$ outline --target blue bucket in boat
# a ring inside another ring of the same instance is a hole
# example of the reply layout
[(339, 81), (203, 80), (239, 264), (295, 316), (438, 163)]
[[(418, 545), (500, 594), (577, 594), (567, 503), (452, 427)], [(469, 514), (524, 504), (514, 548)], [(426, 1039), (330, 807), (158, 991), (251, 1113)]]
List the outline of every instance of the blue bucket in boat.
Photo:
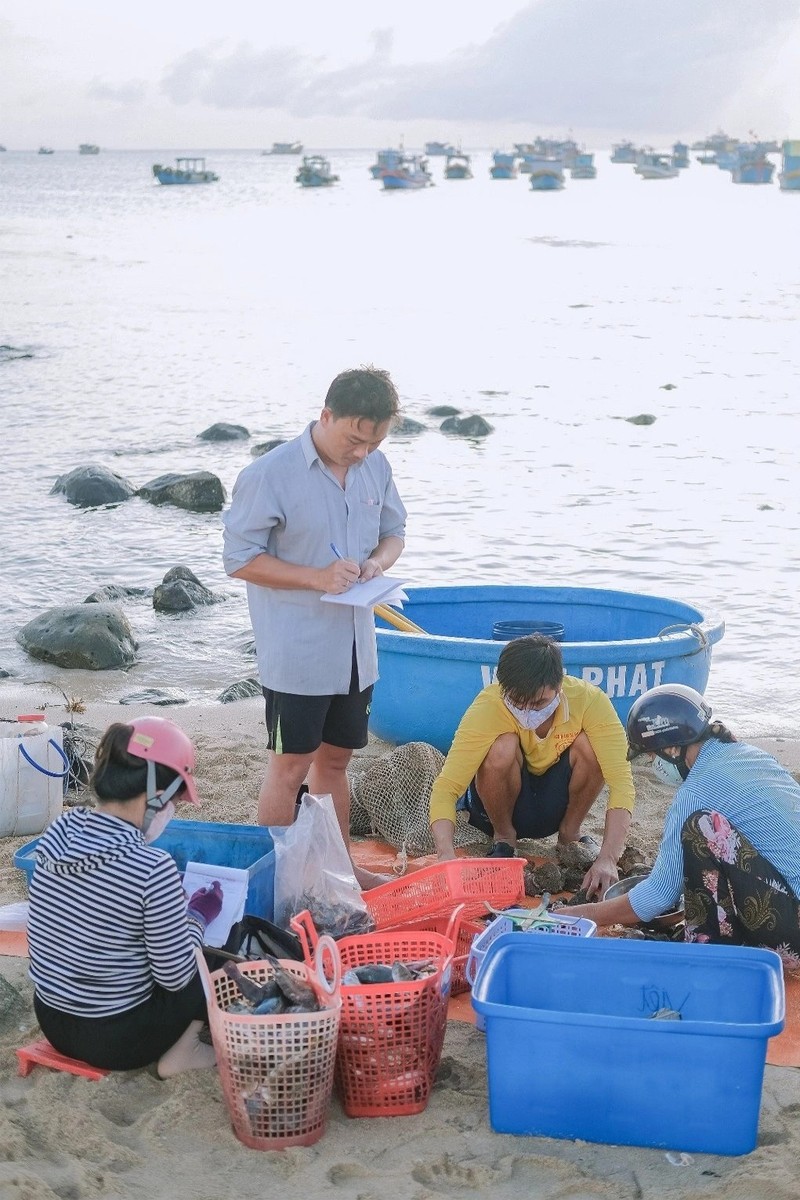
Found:
[(543, 620), (509, 620), (494, 622), (492, 630), (492, 640), (505, 642), (532, 634), (537, 633), (560, 642), (564, 641), (565, 631), (564, 625), (558, 622)]
[(712, 648), (724, 635), (724, 621), (683, 602), (668, 598), (599, 588), (484, 585), (456, 585), (405, 589), (409, 598), (403, 612), (428, 635), (401, 632), (376, 618), (379, 676), (371, 704), (370, 729), (375, 736), (395, 744), (424, 740), (446, 754), (464, 712), (480, 690), (493, 682), (504, 643), (486, 637), (497, 621), (534, 622), (539, 629), (545, 621), (562, 623), (570, 638), (561, 644), (565, 671), (606, 691), (623, 725), (635, 697), (661, 683), (683, 683), (703, 693), (709, 678)]

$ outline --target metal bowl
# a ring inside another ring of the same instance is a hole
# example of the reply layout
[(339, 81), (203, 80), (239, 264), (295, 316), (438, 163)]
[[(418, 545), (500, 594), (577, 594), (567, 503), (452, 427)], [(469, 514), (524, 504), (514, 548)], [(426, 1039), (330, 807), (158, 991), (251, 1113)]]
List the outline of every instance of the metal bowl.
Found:
[[(603, 900), (610, 900), (626, 894), (634, 887), (648, 877), (646, 874), (637, 874), (626, 877), (611, 885), (603, 895)], [(661, 914), (650, 921), (641, 923), (659, 927), (670, 927), (683, 921), (684, 916), (683, 897), (677, 909)]]

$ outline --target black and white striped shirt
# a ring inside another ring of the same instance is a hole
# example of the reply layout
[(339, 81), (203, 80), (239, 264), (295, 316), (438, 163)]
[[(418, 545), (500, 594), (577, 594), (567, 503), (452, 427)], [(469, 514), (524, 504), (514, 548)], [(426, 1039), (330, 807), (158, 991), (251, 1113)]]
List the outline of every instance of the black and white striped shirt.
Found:
[(77, 807), (58, 818), (39, 839), (31, 882), (28, 933), (31, 977), (39, 998), (54, 1009), (86, 1017), (104, 1017), (124, 1012), (148, 1000), (156, 983), (168, 991), (179, 991), (190, 982), (196, 970), (195, 947), (203, 941), (204, 928), (189, 915), (176, 864), (166, 852), (147, 845), (140, 830), (118, 818), (99, 810)]

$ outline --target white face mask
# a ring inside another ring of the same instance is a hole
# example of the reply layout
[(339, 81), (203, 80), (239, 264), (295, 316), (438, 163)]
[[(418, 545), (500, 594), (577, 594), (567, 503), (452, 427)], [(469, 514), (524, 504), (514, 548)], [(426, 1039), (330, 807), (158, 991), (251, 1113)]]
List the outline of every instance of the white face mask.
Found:
[(658, 781), (673, 787), (679, 787), (684, 781), (680, 773), (677, 763), (668, 761), (656, 755), (650, 765), (651, 772)]
[(525, 729), (536, 730), (550, 717), (555, 713), (561, 702), (561, 696), (559, 692), (546, 707), (539, 709), (519, 709), (504, 698), (504, 703), (508, 710)]
[(157, 808), (150, 804), (146, 807), (142, 830), (145, 842), (150, 844), (159, 838), (175, 815), (175, 806), (171, 800)]

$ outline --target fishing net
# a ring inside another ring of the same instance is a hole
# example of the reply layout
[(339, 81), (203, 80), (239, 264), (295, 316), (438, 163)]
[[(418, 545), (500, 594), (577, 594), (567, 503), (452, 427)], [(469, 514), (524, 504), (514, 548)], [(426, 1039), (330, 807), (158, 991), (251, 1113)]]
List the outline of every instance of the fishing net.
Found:
[[(423, 742), (409, 742), (372, 761), (361, 773), (351, 776), (351, 834), (357, 835), (377, 834), (389, 844), (399, 849), (422, 854), (434, 853), (435, 847), (430, 830), (429, 803), (433, 785), (442, 768), (444, 757), (435, 747)], [(488, 843), (489, 839), (467, 824), (465, 814), (458, 813), (454, 842), (458, 846)]]

